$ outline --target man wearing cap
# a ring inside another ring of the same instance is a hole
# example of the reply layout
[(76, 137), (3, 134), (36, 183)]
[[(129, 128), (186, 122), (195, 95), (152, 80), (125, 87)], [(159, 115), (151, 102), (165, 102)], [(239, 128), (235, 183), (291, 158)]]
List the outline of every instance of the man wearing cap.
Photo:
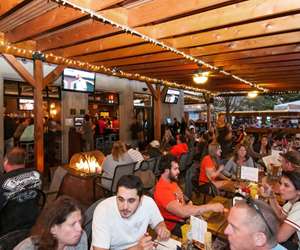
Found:
[(160, 148), (159, 150), (160, 146), (160, 145), (159, 141), (155, 140), (154, 140), (150, 142), (148, 147), (147, 150), (147, 154), (148, 154), (150, 158), (156, 157), (160, 157), (161, 155)]
[(296, 151), (288, 151), (287, 153), (283, 154), (281, 154), (282, 158), (282, 170), (285, 171), (291, 171), (300, 170), (300, 152)]

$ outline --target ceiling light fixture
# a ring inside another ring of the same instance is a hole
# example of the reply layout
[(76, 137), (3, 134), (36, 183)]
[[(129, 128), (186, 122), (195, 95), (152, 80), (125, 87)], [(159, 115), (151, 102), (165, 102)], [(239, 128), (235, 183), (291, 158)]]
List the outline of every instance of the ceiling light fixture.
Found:
[(258, 93), (257, 91), (250, 91), (250, 93), (249, 91), (247, 95), (248, 97), (249, 98), (253, 98), (257, 97)]

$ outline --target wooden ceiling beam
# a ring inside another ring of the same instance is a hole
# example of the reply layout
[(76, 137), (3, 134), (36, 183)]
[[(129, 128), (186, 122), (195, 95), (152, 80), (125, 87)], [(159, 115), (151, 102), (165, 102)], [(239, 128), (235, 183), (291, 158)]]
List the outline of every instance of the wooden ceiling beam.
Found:
[(135, 44), (139, 44), (144, 43), (144, 39), (143, 41), (140, 37), (133, 36), (129, 34), (123, 33), (125, 34), (120, 34), (113, 36), (101, 39), (83, 43), (81, 44), (70, 46), (66, 48), (54, 50), (50, 50), (51, 52), (55, 54), (62, 55), (65, 57), (73, 57), (77, 55), (81, 55), (96, 52), (98, 51), (111, 49)]
[(146, 54), (155, 53), (164, 51), (164, 49), (158, 46), (154, 46), (153, 44), (142, 44), (140, 45), (132, 46), (124, 48), (116, 49), (112, 51), (103, 52), (84, 56), (80, 56), (76, 57), (76, 59), (84, 61), (93, 62), (100, 61), (109, 60), (128, 57), (135, 56), (143, 55)]
[[(152, 72), (165, 72), (186, 70), (192, 70), (194, 71), (200, 68), (199, 67), (197, 64), (188, 64), (186, 65), (180, 65), (165, 67), (156, 68), (144, 69), (140, 69), (137, 71), (141, 73)], [(128, 72), (132, 72), (129, 70), (125, 71)]]
[[(299, 60), (300, 58), (300, 53), (290, 53), (292, 54), (277, 55), (271, 56), (273, 55), (262, 57), (252, 58), (248, 58), (236, 60), (228, 61), (220, 63), (216, 63), (216, 66), (225, 66), (223, 67), (229, 66), (233, 64), (249, 64), (264, 63), (280, 61)], [(255, 53), (255, 51), (252, 52)]]
[(2, 1), (0, 7), (0, 16), (4, 15), (5, 14), (20, 4), (26, 0), (8, 0), (6, 1)]
[(272, 46), (274, 47), (266, 48), (258, 48), (254, 50), (248, 50), (233, 52), (231, 52), (223, 54), (222, 53), (214, 55), (206, 56), (203, 57), (203, 60), (213, 63), (217, 65), (228, 62), (229, 61), (254, 58), (266, 56), (278, 55), (283, 54), (300, 52), (300, 48), (299, 44), (291, 44), (293, 45)]
[(67, 66), (62, 65), (58, 65), (55, 69), (50, 72), (45, 78), (44, 76), (43, 83), (43, 87), (45, 87), (50, 84), (52, 83), (59, 78), (66, 67)]
[(129, 71), (143, 69), (148, 69), (164, 67), (172, 66), (185, 65), (190, 65), (191, 63), (191, 62), (185, 59), (181, 59), (177, 60), (171, 60), (160, 62), (148, 63), (131, 65), (127, 66), (123, 66), (119, 67), (121, 70), (125, 71)]
[(23, 80), (27, 82), (34, 87), (35, 87), (35, 81), (33, 77), (27, 70), (13, 55), (7, 54), (2, 54), (3, 57), (8, 63), (20, 76)]
[(38, 46), (40, 51), (45, 51), (56, 48), (74, 44), (80, 42), (94, 38), (99, 38), (99, 37), (118, 32), (118, 30), (112, 26), (108, 25), (89, 19), (79, 23), (67, 27), (43, 36), (37, 39)]
[(254, 70), (252, 69), (244, 69), (232, 70), (231, 73), (236, 74), (242, 75), (245, 74), (249, 74), (266, 73), (271, 72), (269, 73), (278, 72), (284, 72), (300, 70), (300, 66), (287, 66), (283, 67), (279, 66), (280, 67), (275, 67), (271, 68), (267, 67), (258, 68)]
[(266, 47), (276, 46), (285, 44), (298, 43), (300, 42), (300, 32), (298, 31), (296, 32), (292, 32), (280, 34), (261, 37), (241, 40), (229, 42), (222, 43), (214, 45), (210, 45), (206, 46), (193, 48), (186, 50), (186, 52), (194, 56), (203, 56), (211, 54), (225, 53), (230, 52), (242, 50), (246, 50), (259, 48)]
[[(39, 17), (25, 23), (10, 31), (6, 33), (6, 38), (11, 42), (17, 42), (22, 41), (26, 39), (29, 39), (49, 30), (51, 30), (64, 25), (83, 17), (87, 15), (79, 11), (69, 7), (65, 6), (61, 6), (43, 14)], [(104, 0), (102, 1), (81, 1), (80, 5), (84, 4), (84, 3), (88, 4), (92, 4), (94, 9), (98, 11), (109, 7), (117, 2), (121, 2), (124, 0)]]
[(177, 19), (167, 22), (155, 25), (153, 29), (156, 34), (156, 37), (167, 37), (185, 34), (202, 30), (231, 25), (232, 24), (254, 20), (258, 18), (265, 18), (298, 10), (300, 10), (300, 2), (293, 0), (254, 0), (250, 1), (247, 1), (211, 10), (201, 13)]
[(178, 48), (193, 47), (197, 46), (223, 42), (231, 40), (235, 40), (275, 33), (284, 32), (295, 30), (300, 28), (300, 14), (295, 15), (287, 16), (255, 22), (250, 23), (241, 25), (233, 26), (211, 31), (197, 33), (197, 34), (188, 35), (164, 40), (165, 43), (169, 44), (174, 47)]
[(160, 21), (172, 17), (184, 14), (190, 12), (203, 9), (217, 5), (221, 4), (232, 3), (232, 1), (224, 0), (191, 0), (187, 1), (169, 0), (153, 0), (144, 4), (128, 10), (128, 26), (133, 27)]
[(136, 64), (141, 63), (139, 64), (145, 63), (154, 62), (171, 60), (178, 59), (182, 59), (182, 56), (175, 54), (171, 52), (166, 52), (162, 53), (149, 55), (138, 56), (124, 59), (120, 59), (107, 61), (101, 62), (103, 61), (97, 62), (96, 61), (95, 65), (103, 65), (107, 67), (112, 67), (125, 65)]
[(271, 69), (272, 68), (288, 66), (300, 66), (300, 58), (299, 60), (287, 61), (271, 62), (252, 64), (232, 64), (231, 66), (227, 66), (226, 69), (228, 71), (234, 70), (251, 69), (269, 68)]

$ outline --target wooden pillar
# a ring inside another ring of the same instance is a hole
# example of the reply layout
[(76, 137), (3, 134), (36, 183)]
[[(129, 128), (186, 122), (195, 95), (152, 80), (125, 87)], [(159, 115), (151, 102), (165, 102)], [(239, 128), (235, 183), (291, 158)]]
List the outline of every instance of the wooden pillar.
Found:
[(161, 92), (160, 85), (156, 85), (156, 97), (153, 99), (155, 100), (154, 105), (154, 139), (160, 141), (161, 137)]
[(34, 146), (35, 158), (35, 166), (40, 172), (44, 172), (44, 140), (43, 117), (43, 98), (42, 94), (43, 86), (43, 65), (42, 60), (38, 59), (39, 58), (34, 58), (34, 78), (35, 82), (34, 95), (34, 130), (35, 142)]
[(211, 100), (211, 96), (208, 92), (208, 94), (204, 94), (204, 98), (207, 106), (207, 129), (209, 130), (211, 126), (211, 104), (210, 106), (211, 102), (210, 104)]

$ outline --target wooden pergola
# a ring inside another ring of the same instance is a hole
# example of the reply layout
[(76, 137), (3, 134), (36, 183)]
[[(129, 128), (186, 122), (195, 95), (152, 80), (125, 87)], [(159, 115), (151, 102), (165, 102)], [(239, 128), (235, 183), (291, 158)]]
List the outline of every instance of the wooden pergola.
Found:
[[(57, 78), (65, 67), (74, 67), (146, 82), (154, 97), (156, 120), (159, 121), (162, 86), (173, 87), (205, 92), (205, 98), (208, 102), (211, 94), (220, 92), (249, 91), (262, 88), (266, 91), (299, 91), (300, 65), (300, 0), (190, 0), (186, 1), (174, 0), (13, 0), (1, 0), (0, 11), (0, 51), (4, 57), (28, 83), (34, 86), (35, 107), (36, 152), (37, 166), (42, 172), (43, 168), (42, 158), (43, 154), (42, 121), (41, 116), (42, 88)], [(211, 70), (209, 80), (203, 85), (196, 85), (192, 79), (193, 75), (199, 68), (199, 64), (203, 64), (203, 70)], [(34, 58), (34, 76), (30, 75), (14, 57)], [(46, 77), (42, 76), (42, 60), (58, 65), (56, 69)], [(155, 138), (160, 136), (160, 123), (155, 124)]]

